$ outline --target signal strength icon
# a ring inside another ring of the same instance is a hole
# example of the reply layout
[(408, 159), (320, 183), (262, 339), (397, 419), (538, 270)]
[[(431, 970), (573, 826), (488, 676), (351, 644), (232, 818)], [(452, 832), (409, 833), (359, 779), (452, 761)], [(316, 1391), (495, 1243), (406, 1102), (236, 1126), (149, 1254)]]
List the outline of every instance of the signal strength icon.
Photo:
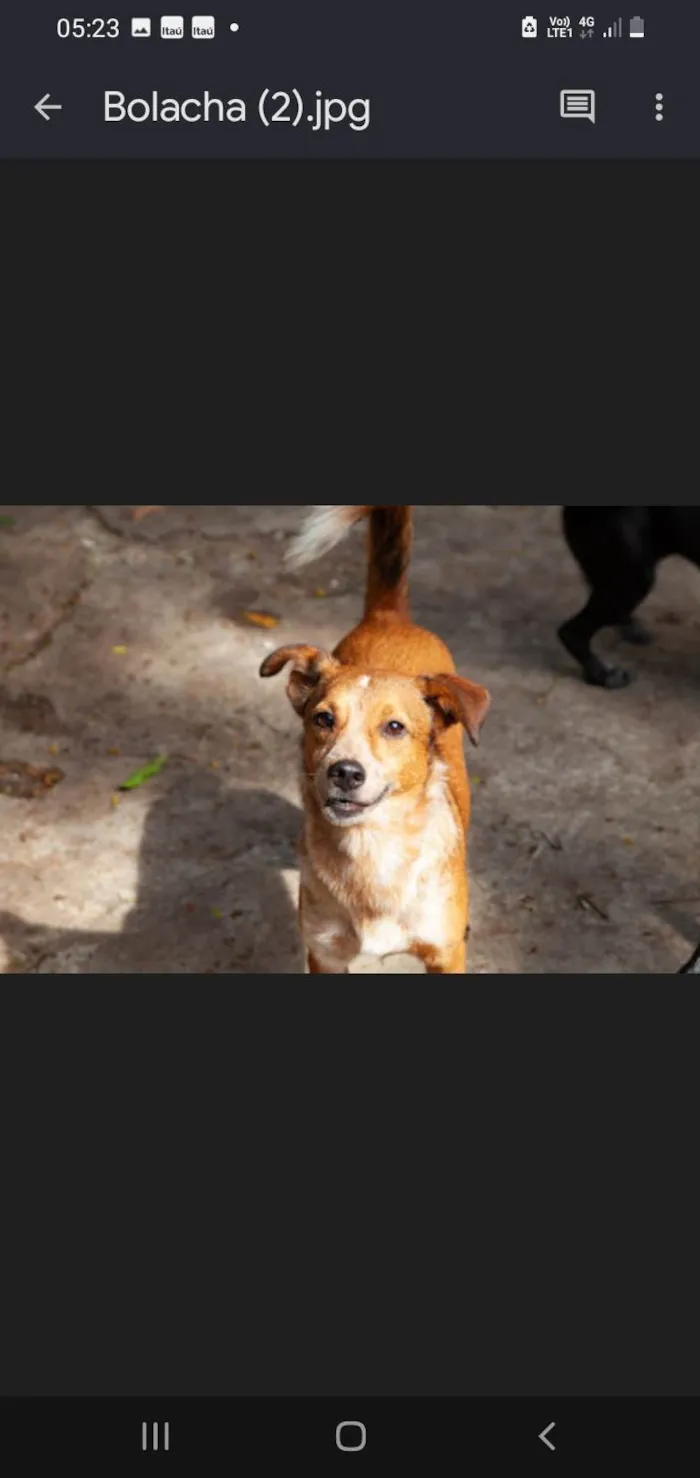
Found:
[(618, 18), (618, 20), (614, 22), (605, 30), (602, 33), (604, 39), (622, 39), (623, 30), (622, 32), (623, 23), (622, 18)]

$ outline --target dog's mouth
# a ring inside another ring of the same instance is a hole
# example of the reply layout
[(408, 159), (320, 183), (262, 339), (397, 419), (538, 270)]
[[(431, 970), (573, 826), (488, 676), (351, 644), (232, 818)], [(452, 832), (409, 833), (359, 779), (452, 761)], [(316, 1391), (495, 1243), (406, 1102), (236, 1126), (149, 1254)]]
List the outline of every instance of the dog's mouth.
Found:
[(379, 795), (374, 800), (367, 802), (361, 802), (342, 795), (332, 795), (326, 800), (324, 808), (335, 821), (341, 821), (355, 819), (374, 809), (385, 797), (391, 787), (387, 785)]

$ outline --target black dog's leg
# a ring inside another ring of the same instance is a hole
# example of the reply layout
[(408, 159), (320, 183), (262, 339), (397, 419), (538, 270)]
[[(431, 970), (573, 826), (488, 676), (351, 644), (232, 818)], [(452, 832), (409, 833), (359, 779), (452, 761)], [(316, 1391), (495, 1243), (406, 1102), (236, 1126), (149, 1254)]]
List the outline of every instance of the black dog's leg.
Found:
[(642, 627), (633, 619), (636, 609), (651, 590), (658, 556), (650, 510), (644, 507), (623, 508), (610, 506), (595, 508), (565, 507), (562, 511), (564, 536), (591, 590), (590, 598), (582, 611), (561, 626), (558, 634), (565, 647), (581, 665), (587, 682), (609, 688), (625, 687), (633, 676), (626, 669), (606, 663), (592, 651), (591, 641), (604, 626), (627, 627), (627, 635), (638, 641)]
[(619, 626), (620, 635), (625, 641), (638, 646), (646, 646), (653, 642), (652, 635), (644, 624), (636, 617), (629, 614)]
[(620, 688), (629, 684), (633, 676), (627, 669), (607, 663), (592, 650), (590, 642), (603, 627), (620, 625), (647, 594), (652, 584), (651, 576), (648, 581), (637, 575), (636, 588), (632, 591), (631, 582), (620, 580), (620, 591), (594, 590), (583, 610), (559, 627), (558, 634), (565, 647), (581, 665), (586, 682), (610, 689)]

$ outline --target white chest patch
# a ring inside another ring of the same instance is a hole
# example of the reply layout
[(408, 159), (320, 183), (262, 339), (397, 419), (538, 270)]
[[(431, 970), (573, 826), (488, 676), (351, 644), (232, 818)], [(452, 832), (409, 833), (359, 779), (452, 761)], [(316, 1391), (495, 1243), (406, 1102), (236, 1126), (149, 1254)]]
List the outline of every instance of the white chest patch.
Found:
[(362, 953), (381, 957), (389, 954), (405, 952), (412, 942), (419, 941), (439, 948), (449, 942), (449, 909), (451, 893), (449, 877), (439, 864), (444, 861), (444, 852), (438, 857), (428, 842), (424, 853), (407, 869), (404, 878), (400, 876), (402, 857), (389, 855), (380, 858), (380, 866), (377, 870), (377, 903), (381, 905), (381, 896), (385, 889), (394, 891), (400, 878), (400, 892), (391, 911), (373, 920), (363, 923), (358, 931)]
[[(324, 885), (320, 893), (309, 876), (309, 899), (304, 908), (304, 933), (307, 944), (322, 965), (342, 969), (359, 954), (380, 957), (406, 952), (417, 942), (439, 948), (450, 944), (451, 869), (445, 866), (458, 842), (457, 826), (447, 798), (442, 773), (434, 778), (419, 849), (410, 853), (402, 833), (377, 826), (348, 829), (343, 838), (344, 867), (337, 881), (313, 869)], [(361, 873), (364, 895), (370, 894), (372, 918), (352, 910), (352, 873)], [(346, 866), (349, 876), (342, 875)]]

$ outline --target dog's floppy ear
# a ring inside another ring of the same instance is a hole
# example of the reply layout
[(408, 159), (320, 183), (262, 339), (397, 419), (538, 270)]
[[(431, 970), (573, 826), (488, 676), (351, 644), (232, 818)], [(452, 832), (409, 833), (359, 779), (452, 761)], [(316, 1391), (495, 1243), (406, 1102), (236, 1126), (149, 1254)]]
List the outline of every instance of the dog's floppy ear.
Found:
[(485, 688), (453, 674), (443, 674), (419, 679), (424, 698), (439, 715), (445, 726), (461, 721), (473, 745), (478, 745), (479, 732), (490, 707), (490, 695)]
[(328, 652), (308, 645), (299, 644), (279, 648), (268, 655), (262, 663), (259, 672), (261, 677), (268, 677), (277, 674), (289, 661), (293, 664), (287, 685), (287, 694), (297, 713), (302, 714), (312, 690), (322, 678), (330, 676), (341, 665)]

